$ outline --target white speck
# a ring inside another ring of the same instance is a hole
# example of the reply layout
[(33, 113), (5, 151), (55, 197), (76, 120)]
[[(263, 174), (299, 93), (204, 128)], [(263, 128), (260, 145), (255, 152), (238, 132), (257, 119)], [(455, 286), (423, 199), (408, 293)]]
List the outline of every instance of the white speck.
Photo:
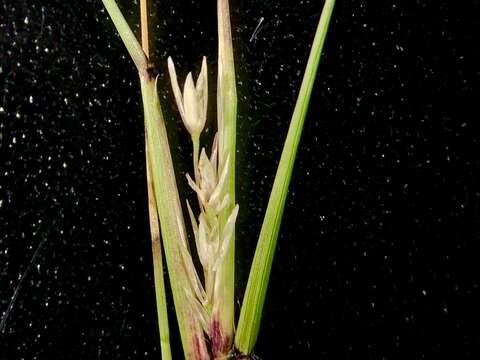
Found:
[(29, 96), (29, 103), (32, 104), (33, 102), (33, 96)]
[(67, 168), (67, 164), (65, 162), (62, 164), (63, 168)]
[(16, 144), (16, 137), (13, 137), (12, 142), (14, 144)]
[(21, 116), (22, 115), (18, 112), (16, 112), (16, 117), (18, 120)]
[[(2, 107), (0, 107), (0, 113), (3, 113), (1, 114), (5, 113), (5, 109)], [(1, 70), (0, 72), (1, 74)]]
[(24, 22), (24, 24), (29, 24), (29, 21), (28, 17), (25, 17)]
[(259, 21), (250, 38), (249, 42), (252, 42), (257, 36), (261, 29), (261, 26), (264, 20), (264, 17), (261, 17), (259, 20)]
[(422, 290), (422, 295), (426, 296), (427, 294), (426, 290)]

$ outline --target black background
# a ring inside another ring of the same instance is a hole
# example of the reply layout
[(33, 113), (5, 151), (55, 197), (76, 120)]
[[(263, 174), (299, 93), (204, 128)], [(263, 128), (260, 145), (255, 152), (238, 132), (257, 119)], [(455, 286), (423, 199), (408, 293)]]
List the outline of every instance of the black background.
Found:
[[(480, 354), (480, 255), (477, 244), (480, 235), (479, 136), (476, 127), (479, 98), (479, 1), (396, 1), (338, 1), (325, 47), (288, 198), (256, 353), (266, 359), (402, 359), (477, 358)], [(0, 6), (0, 224), (0, 311), (4, 315), (17, 287), (16, 297), (0, 337), (0, 359), (159, 359), (159, 351), (146, 206), (143, 127), (137, 74), (99, 1), (3, 1)], [(237, 183), (240, 212), (237, 235), (237, 297), (240, 302), (270, 187), (323, 1), (259, 0), (231, 0), (239, 97)], [(152, 2), (155, 61), (160, 71), (160, 90), (182, 191), (187, 191), (183, 174), (190, 169), (189, 142), (173, 103), (166, 72), (166, 55), (173, 55), (182, 79), (190, 69), (198, 70), (202, 54), (209, 58), (212, 99), (215, 91), (216, 39), (215, 1), (157, 1)], [(120, 1), (130, 24), (138, 24), (137, 3)], [(182, 358), (178, 342), (174, 341), (174, 359)], [(251, 37), (262, 16), (264, 21), (258, 35)], [(214, 106), (210, 106), (210, 118), (215, 118)]]

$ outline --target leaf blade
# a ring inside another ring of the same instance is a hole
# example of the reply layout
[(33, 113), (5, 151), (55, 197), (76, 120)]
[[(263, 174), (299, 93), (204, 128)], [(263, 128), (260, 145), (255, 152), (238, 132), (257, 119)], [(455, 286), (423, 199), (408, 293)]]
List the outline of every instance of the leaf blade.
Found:
[(331, 0), (326, 0), (322, 12), (310, 53), (304, 76), (278, 167), (261, 230), (244, 297), (235, 339), (235, 345), (241, 352), (248, 354), (252, 351), (258, 336), (262, 312), (279, 231), (280, 225), (297, 150), (305, 119), (312, 90), (317, 71), (322, 50), (335, 1)]
[(203, 329), (189, 301), (187, 293), (195, 293), (196, 274), (190, 274), (194, 264), (185, 263), (188, 261), (182, 252), (186, 242), (186, 232), (175, 177), (165, 125), (159, 104), (155, 80), (140, 76), (141, 84), (149, 158), (156, 202), (161, 205), (157, 206), (158, 216), (160, 220), (161, 230), (168, 271), (182, 343), (186, 359), (208, 359), (208, 353), (203, 335)]
[(147, 71), (146, 70), (148, 66), (148, 61), (142, 47), (136, 38), (134, 34), (114, 0), (102, 0), (103, 3), (122, 40), (137, 68), (139, 72)]

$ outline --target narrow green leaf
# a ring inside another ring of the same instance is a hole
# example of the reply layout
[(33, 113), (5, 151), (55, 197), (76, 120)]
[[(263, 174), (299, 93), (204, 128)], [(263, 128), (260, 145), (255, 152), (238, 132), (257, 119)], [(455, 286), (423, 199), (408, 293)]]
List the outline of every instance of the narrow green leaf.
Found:
[(246, 354), (251, 352), (257, 339), (271, 268), (286, 197), (298, 146), (321, 54), (335, 0), (326, 0), (320, 19), (297, 101), (281, 156), (265, 215), (251, 269), (242, 306), (234, 344), (242, 352)]
[(185, 248), (187, 243), (185, 227), (175, 177), (165, 125), (158, 98), (155, 80), (140, 76), (141, 84), (149, 158), (159, 219), (170, 281), (183, 346), (186, 359), (208, 359), (208, 353), (201, 324), (188, 296), (194, 293), (197, 280), (191, 259), (185, 256)]
[(114, 0), (102, 0), (103, 3), (121, 38), (130, 55), (136, 66), (139, 72), (145, 71), (147, 68), (148, 62), (146, 57), (141, 46), (125, 19), (119, 8)]

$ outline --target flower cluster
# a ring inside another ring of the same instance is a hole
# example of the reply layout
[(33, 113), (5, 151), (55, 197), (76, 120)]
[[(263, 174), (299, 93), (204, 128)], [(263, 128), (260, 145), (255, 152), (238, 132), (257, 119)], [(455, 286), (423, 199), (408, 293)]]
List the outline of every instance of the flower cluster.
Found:
[(190, 205), (187, 203), (195, 238), (197, 252), (205, 274), (206, 305), (213, 305), (215, 280), (218, 276), (219, 267), (222, 262), (229, 247), (238, 211), (238, 204), (231, 211), (226, 222), (222, 228), (219, 221), (220, 213), (231, 204), (228, 194), (223, 195), (225, 182), (228, 172), (229, 160), (219, 174), (217, 167), (217, 158), (216, 141), (214, 141), (214, 146), (211, 157), (209, 159), (203, 149), (199, 160), (199, 178), (197, 182), (193, 181), (191, 177), (187, 175), (188, 183), (196, 193), (199, 199), (200, 213), (197, 224)]
[[(172, 59), (168, 58), (168, 66), (173, 90), (177, 105), (184, 124), (191, 136), (194, 147), (194, 179), (187, 174), (187, 182), (195, 192), (198, 199), (200, 213), (197, 218), (187, 200), (187, 206), (192, 226), (198, 256), (202, 265), (205, 279), (203, 288), (200, 292), (196, 291), (196, 296), (187, 291), (191, 303), (201, 322), (205, 332), (210, 335), (211, 316), (219, 297), (219, 290), (222, 278), (221, 267), (229, 248), (234, 230), (239, 208), (238, 205), (232, 206), (225, 184), (229, 173), (230, 162), (228, 157), (223, 167), (219, 169), (218, 152), (218, 136), (214, 137), (210, 158), (203, 148), (199, 154), (195, 149), (206, 122), (208, 90), (207, 68), (205, 56), (202, 62), (202, 67), (196, 85), (190, 72), (185, 81), (183, 95), (180, 90), (174, 65)], [(230, 209), (226, 220), (221, 221), (221, 215), (226, 209)], [(189, 256), (188, 249), (184, 248), (184, 256)]]

